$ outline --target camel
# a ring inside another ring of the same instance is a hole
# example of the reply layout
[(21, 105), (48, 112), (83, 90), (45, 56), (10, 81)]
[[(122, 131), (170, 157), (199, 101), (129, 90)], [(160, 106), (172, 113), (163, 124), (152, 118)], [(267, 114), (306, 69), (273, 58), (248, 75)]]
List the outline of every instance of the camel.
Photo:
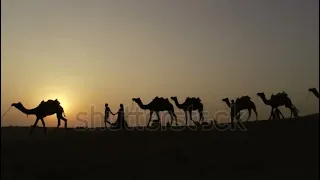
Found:
[(312, 92), (318, 99), (319, 97), (319, 93), (316, 88), (309, 88), (309, 92)]
[(44, 129), (44, 133), (48, 132), (47, 131), (44, 120), (45, 117), (48, 116), (55, 114), (56, 114), (58, 120), (58, 124), (56, 128), (56, 131), (60, 126), (60, 122), (62, 119), (65, 123), (65, 129), (67, 129), (67, 119), (64, 117), (62, 116), (65, 116), (63, 107), (61, 106), (59, 101), (56, 99), (57, 100), (53, 100), (43, 101), (36, 107), (32, 109), (27, 109), (23, 106), (21, 102), (17, 103), (14, 103), (10, 106), (13, 106), (22, 112), (27, 115), (36, 115), (36, 120), (30, 131), (30, 133), (31, 135), (34, 129), (37, 125), (38, 121), (41, 120)]
[(286, 108), (290, 109), (291, 113), (290, 117), (291, 119), (293, 114), (296, 117), (298, 117), (298, 112), (299, 112), (297, 108), (293, 105), (291, 100), (288, 96), (286, 92), (279, 93), (275, 95), (272, 94), (270, 99), (268, 101), (266, 98), (264, 93), (262, 91), (261, 93), (257, 93), (257, 94), (262, 100), (265, 104), (270, 106), (272, 107), (270, 115), (271, 116), (267, 119), (269, 120), (271, 119), (273, 114), (274, 110), (275, 109), (279, 107), (284, 105)]
[(201, 102), (200, 98), (191, 98), (187, 97), (184, 103), (180, 104), (176, 96), (170, 98), (175, 102), (175, 103), (178, 108), (183, 110), (185, 114), (186, 121), (185, 125), (189, 124), (188, 123), (187, 111), (188, 112), (189, 112), (190, 119), (194, 122), (192, 119), (192, 111), (194, 110), (198, 110), (200, 117), (200, 121), (202, 122), (204, 118), (203, 115), (203, 104)]
[(233, 123), (234, 118), (236, 118), (238, 122), (240, 119), (240, 111), (247, 109), (249, 113), (249, 115), (246, 121), (248, 121), (251, 116), (251, 112), (252, 110), (255, 112), (256, 116), (256, 120), (258, 120), (258, 114), (256, 110), (256, 106), (255, 106), (254, 102), (252, 102), (250, 97), (248, 96), (242, 96), (241, 98), (237, 98), (233, 106), (231, 104), (228, 98), (221, 99), (227, 104), (230, 109), (231, 107), (231, 121), (232, 125)]
[(174, 109), (173, 105), (169, 102), (168, 98), (164, 99), (164, 98), (155, 97), (150, 103), (146, 105), (142, 103), (141, 99), (139, 97), (137, 98), (132, 98), (132, 100), (138, 104), (141, 109), (146, 110), (146, 109), (150, 110), (150, 116), (147, 127), (148, 125), (148, 128), (152, 117), (153, 112), (155, 112), (157, 116), (159, 121), (160, 121), (159, 111), (168, 111), (171, 117), (171, 126), (173, 121), (175, 118), (176, 125), (178, 125), (177, 122), (177, 117), (175, 113), (174, 114)]

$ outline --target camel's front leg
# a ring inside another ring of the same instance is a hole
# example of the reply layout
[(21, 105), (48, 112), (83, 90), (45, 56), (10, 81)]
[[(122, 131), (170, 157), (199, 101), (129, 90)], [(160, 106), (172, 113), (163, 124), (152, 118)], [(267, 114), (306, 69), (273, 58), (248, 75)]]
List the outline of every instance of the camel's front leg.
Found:
[(44, 119), (42, 117), (41, 120), (44, 130), (44, 134), (48, 133), (47, 132), (47, 129), (45, 125)]
[(37, 118), (34, 124), (31, 128), (30, 133), (29, 131), (30, 136), (32, 134), (35, 127), (36, 127), (39, 120), (39, 118)]
[(186, 109), (184, 112), (185, 114), (185, 126), (189, 125), (188, 124), (188, 114), (189, 112), (190, 120), (193, 121), (192, 118), (192, 114), (190, 110), (189, 109), (187, 113)]
[(271, 119), (273, 114), (274, 109), (273, 106), (271, 110), (270, 117), (267, 119), (270, 120)]
[(153, 114), (153, 111), (150, 111), (150, 115), (149, 120), (147, 126), (148, 128)]
[(198, 110), (201, 123), (202, 122), (203, 122), (204, 119), (203, 112), (202, 110)]

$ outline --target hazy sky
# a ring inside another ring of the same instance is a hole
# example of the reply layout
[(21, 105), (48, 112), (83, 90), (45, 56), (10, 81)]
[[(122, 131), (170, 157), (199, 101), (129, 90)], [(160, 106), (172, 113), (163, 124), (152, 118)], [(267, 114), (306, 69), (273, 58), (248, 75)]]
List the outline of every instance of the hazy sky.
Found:
[[(261, 120), (266, 118), (271, 108), (264, 105), (256, 96), (256, 92), (265, 92), (267, 96), (285, 90), (290, 96), (293, 102), (300, 110), (301, 114), (308, 114), (318, 112), (318, 100), (313, 95), (306, 99), (309, 87), (319, 87), (319, 0), (314, 0), (1, 0), (1, 115), (5, 112), (11, 103), (20, 101), (28, 108), (33, 108), (43, 100), (58, 98), (64, 107), (71, 124), (77, 123), (76, 114), (80, 112), (90, 112), (90, 107), (94, 105), (94, 111), (104, 113), (104, 103), (108, 102), (113, 111), (117, 111), (120, 103), (132, 107), (132, 97), (141, 97), (144, 103), (148, 103), (156, 96), (170, 97), (176, 95), (182, 103), (187, 96), (201, 97), (210, 119), (217, 111), (228, 110), (221, 99), (225, 97), (233, 98), (248, 94), (256, 104)], [(30, 125), (36, 120), (34, 116), (27, 117), (15, 109), (11, 109), (1, 124)], [(55, 126), (57, 122), (54, 115), (46, 120), (48, 126)], [(284, 115), (289, 116), (289, 110), (283, 109)]]

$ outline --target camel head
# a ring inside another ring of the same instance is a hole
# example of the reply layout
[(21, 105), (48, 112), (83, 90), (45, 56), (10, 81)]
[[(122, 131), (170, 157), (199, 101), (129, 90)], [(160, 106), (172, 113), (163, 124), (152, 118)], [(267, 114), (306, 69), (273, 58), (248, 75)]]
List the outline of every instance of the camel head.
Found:
[(223, 102), (229, 102), (229, 99), (227, 98), (222, 99)]
[(172, 96), (174, 97), (169, 98), (175, 101), (176, 99), (177, 101), (177, 96)]
[(19, 103), (12, 103), (11, 106), (17, 107), (22, 106), (21, 102), (17, 102)]
[(15, 106), (14, 107), (19, 109), (19, 108), (23, 107), (21, 102), (17, 102), (19, 103), (12, 103), (11, 106)]
[(311, 92), (313, 92), (317, 91), (316, 88), (309, 88), (310, 93)]
[(256, 96), (265, 97), (265, 94), (262, 92), (256, 94), (258, 95)]
[(141, 98), (139, 97), (137, 98), (132, 98), (132, 102), (133, 101), (137, 103), (142, 103)]

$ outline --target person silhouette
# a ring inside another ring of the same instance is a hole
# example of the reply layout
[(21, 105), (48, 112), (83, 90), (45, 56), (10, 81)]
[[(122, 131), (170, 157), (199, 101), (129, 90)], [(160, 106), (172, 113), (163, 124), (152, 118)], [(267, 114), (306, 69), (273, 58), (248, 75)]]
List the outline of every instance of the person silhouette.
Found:
[[(234, 119), (235, 117), (238, 122), (240, 119), (240, 113), (236, 114), (234, 113), (238, 112), (236, 110), (236, 105), (234, 100), (231, 100), (230, 106), (231, 110), (231, 114), (234, 114)], [(231, 121), (232, 125), (233, 123), (233, 118)]]
[(116, 122), (114, 124), (117, 128), (121, 128), (128, 127), (128, 126), (124, 118), (124, 111), (123, 104), (120, 104), (120, 107), (117, 113), (113, 113), (111, 112), (112, 115), (116, 115), (116, 114), (118, 115), (117, 118)]
[(105, 106), (105, 115), (104, 120), (105, 128), (107, 128), (107, 123), (111, 124), (110, 123), (108, 120), (111, 112), (112, 115), (112, 113), (108, 105), (108, 103), (106, 103)]

